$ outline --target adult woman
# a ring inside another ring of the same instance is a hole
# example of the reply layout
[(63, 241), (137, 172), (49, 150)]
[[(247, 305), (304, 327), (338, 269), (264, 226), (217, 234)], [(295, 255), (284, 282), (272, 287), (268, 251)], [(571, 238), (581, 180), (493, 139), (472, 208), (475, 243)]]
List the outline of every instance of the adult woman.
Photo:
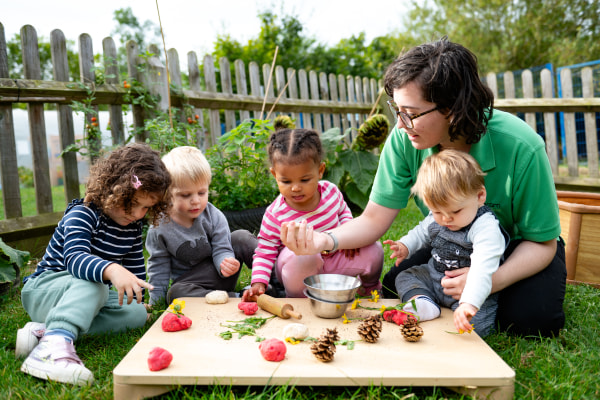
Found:
[[(383, 150), (369, 202), (362, 215), (327, 234), (315, 232), (304, 224), (290, 224), (282, 230), (282, 242), (298, 254), (309, 254), (334, 248), (357, 248), (382, 236), (393, 222), (399, 210), (406, 206), (421, 162), (430, 154), (450, 148), (468, 152), (478, 161), (486, 175), (487, 205), (493, 210), (511, 238), (503, 264), (494, 275), (492, 292), (500, 292), (497, 320), (501, 328), (522, 335), (556, 335), (564, 323), (563, 305), (566, 275), (563, 244), (559, 237), (560, 227), (556, 194), (543, 140), (526, 124), (515, 116), (493, 109), (493, 93), (479, 80), (476, 57), (467, 49), (444, 38), (435, 42), (417, 46), (395, 60), (387, 69), (384, 81), (386, 92), (394, 101), (387, 102), (399, 119)], [(395, 277), (401, 270), (423, 262), (429, 257), (428, 251), (422, 251), (389, 271), (382, 281), (389, 293), (395, 290)], [(443, 282), (446, 294), (459, 298), (469, 269), (465, 268), (447, 275)], [(417, 197), (416, 203), (426, 215), (428, 210)]]

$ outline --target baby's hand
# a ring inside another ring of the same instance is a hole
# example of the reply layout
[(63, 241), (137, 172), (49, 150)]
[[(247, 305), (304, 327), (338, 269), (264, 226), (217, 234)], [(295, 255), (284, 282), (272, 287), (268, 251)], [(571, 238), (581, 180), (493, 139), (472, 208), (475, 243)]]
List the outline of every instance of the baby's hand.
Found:
[(392, 252), (390, 259), (397, 258), (395, 265), (397, 266), (409, 255), (408, 248), (404, 244), (399, 241), (386, 240), (382, 243), (389, 245)]
[(242, 302), (256, 302), (258, 297), (259, 296), (265, 293), (266, 287), (263, 283), (258, 283), (258, 282), (251, 285), (250, 289), (249, 289), (245, 291), (244, 292), (242, 296)]
[(471, 332), (473, 328), (470, 322), (473, 316), (477, 313), (478, 309), (474, 306), (470, 304), (466, 303), (461, 303), (458, 308), (454, 312), (454, 323), (456, 328), (459, 333), (467, 332)]
[(221, 263), (220, 268), (221, 273), (223, 277), (229, 277), (237, 273), (240, 267), (240, 264), (238, 260), (234, 258), (230, 257), (224, 259)]

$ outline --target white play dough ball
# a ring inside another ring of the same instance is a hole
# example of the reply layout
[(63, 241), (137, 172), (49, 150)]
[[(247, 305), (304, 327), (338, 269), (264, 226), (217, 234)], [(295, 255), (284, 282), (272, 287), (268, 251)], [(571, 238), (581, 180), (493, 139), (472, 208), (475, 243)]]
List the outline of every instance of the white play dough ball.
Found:
[(225, 291), (219, 290), (215, 290), (206, 294), (205, 299), (208, 304), (224, 304), (228, 302), (229, 298), (228, 293)]
[(290, 323), (284, 327), (283, 332), (284, 338), (292, 337), (299, 340), (303, 340), (309, 336), (309, 331), (307, 326), (301, 323)]

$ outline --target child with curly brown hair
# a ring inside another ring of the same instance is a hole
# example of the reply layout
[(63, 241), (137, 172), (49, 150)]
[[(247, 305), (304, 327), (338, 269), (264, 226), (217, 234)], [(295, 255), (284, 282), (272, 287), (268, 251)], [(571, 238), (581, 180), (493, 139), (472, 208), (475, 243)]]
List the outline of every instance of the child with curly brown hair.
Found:
[(52, 237), (44, 255), (33, 274), (25, 278), (21, 294), (23, 306), (33, 321), (18, 330), (15, 350), (17, 357), (27, 357), (21, 367), (23, 372), (42, 379), (82, 385), (93, 381), (93, 376), (76, 354), (73, 343), (80, 335), (123, 331), (144, 326), (147, 318), (146, 306), (142, 303), (143, 288), (152, 289), (146, 278), (142, 236), (142, 219), (149, 213), (153, 225), (166, 213), (168, 202), (165, 195), (172, 180), (158, 153), (144, 144), (130, 144), (113, 151), (92, 166), (84, 199), (73, 200), (68, 206)]

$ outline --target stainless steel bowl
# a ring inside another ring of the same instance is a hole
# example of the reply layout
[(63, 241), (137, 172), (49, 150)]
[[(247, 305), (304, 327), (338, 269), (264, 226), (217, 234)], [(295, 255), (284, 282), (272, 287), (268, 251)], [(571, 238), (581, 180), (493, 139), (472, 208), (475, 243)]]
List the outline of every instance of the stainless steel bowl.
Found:
[(304, 283), (309, 294), (314, 297), (321, 300), (337, 302), (346, 302), (354, 300), (356, 292), (361, 285), (361, 281), (355, 277), (338, 274), (316, 274), (308, 277), (304, 279)]
[(337, 318), (341, 317), (345, 312), (348, 306), (348, 305), (352, 304), (353, 300), (348, 302), (336, 302), (321, 300), (313, 296), (309, 293), (307, 289), (304, 289), (304, 293), (310, 301), (311, 309), (314, 314), (319, 317), (324, 318), (330, 319)]

